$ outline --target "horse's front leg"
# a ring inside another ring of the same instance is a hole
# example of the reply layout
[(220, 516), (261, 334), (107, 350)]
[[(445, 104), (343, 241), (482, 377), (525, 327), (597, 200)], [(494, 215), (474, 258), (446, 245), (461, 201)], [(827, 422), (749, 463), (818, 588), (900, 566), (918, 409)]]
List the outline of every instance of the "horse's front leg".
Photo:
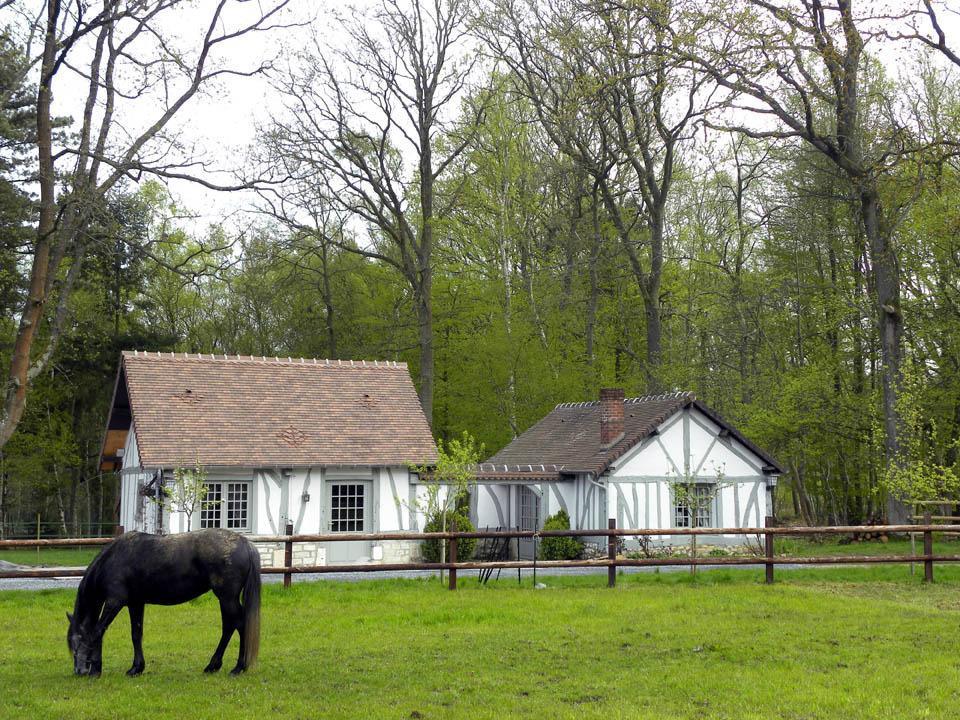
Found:
[(136, 676), (141, 674), (145, 667), (145, 662), (142, 649), (144, 606), (143, 604), (130, 604), (128, 608), (131, 626), (131, 636), (134, 653), (133, 663), (131, 667), (127, 672), (127, 676)]
[(238, 628), (237, 624), (242, 616), (239, 602), (235, 599), (220, 598), (220, 603), (222, 626), (222, 633), (220, 641), (208, 665), (204, 668), (204, 672), (210, 673), (219, 671), (222, 666), (223, 655), (234, 631)]
[(101, 616), (94, 630), (94, 639), (95, 647), (92, 667), (89, 674), (93, 676), (100, 676), (102, 668), (102, 643), (103, 637), (107, 629), (124, 605), (122, 601), (111, 599), (105, 603)]

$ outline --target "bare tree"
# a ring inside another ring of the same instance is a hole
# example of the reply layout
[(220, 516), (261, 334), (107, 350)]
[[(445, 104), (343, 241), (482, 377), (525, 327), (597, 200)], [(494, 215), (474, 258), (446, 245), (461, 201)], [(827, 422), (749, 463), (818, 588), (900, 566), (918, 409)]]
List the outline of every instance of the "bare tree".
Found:
[[(267, 63), (238, 69), (225, 66), (219, 53), (250, 35), (282, 27), (281, 12), (290, 0), (277, 0), (252, 10), (239, 0), (218, 0), (211, 8), (199, 42), (193, 49), (177, 47), (163, 32), (164, 24), (189, 3), (182, 0), (102, 0), (97, 11), (86, 0), (47, 0), (44, 11), (36, 20), (36, 34), (43, 38), (42, 51), (35, 61), (39, 71), (36, 114), (37, 183), (40, 189), (39, 214), (26, 299), (18, 312), (19, 322), (0, 411), (0, 449), (8, 442), (24, 412), (30, 382), (46, 367), (54, 352), (66, 318), (71, 291), (83, 265), (90, 223), (102, 212), (106, 195), (125, 181), (135, 181), (145, 175), (192, 180), (214, 189), (230, 190), (249, 186), (248, 181), (222, 185), (204, 178), (205, 165), (189, 154), (168, 129), (192, 98), (217, 79), (229, 76), (252, 76), (266, 71)], [(64, 75), (78, 76), (87, 88), (77, 131), (62, 148), (55, 145), (52, 103), (54, 88)], [(150, 119), (136, 127), (126, 125), (124, 110), (134, 107)]]
[[(301, 58), (302, 70), (292, 71), (279, 81), (288, 99), (288, 118), (277, 118), (266, 139), (274, 161), (297, 180), (324, 181), (326, 198), (372, 229), (368, 244), (344, 243), (343, 248), (394, 266), (411, 286), (418, 328), (420, 400), (428, 420), (433, 416), (434, 359), (432, 293), (436, 220), (446, 215), (457, 196), (438, 197), (437, 183), (468, 145), (479, 107), (461, 124), (453, 117), (477, 59), (468, 52), (472, 0), (381, 0), (369, 15), (337, 20), (343, 48), (328, 51), (318, 37)], [(297, 209), (276, 199), (276, 210), (297, 213)]]
[[(337, 311), (334, 304), (332, 285), (334, 254), (353, 244), (346, 227), (349, 218), (344, 210), (327, 197), (327, 189), (323, 182), (313, 178), (304, 178), (284, 183), (282, 191), (278, 192), (268, 189), (260, 192), (261, 204), (259, 210), (271, 219), (278, 221), (292, 233), (285, 247), (291, 251), (286, 261), (292, 263), (297, 270), (304, 270), (318, 274), (318, 288), (324, 304), (324, 322), (326, 333), (326, 353), (329, 358), (338, 358), (335, 316)], [(311, 257), (319, 261), (319, 268), (304, 260)]]
[[(908, 28), (902, 31), (886, 30), (885, 35), (891, 39), (915, 41), (938, 52), (953, 64), (960, 66), (960, 47), (949, 42), (944, 25), (944, 18), (950, 18), (954, 22), (960, 22), (960, 9), (948, 1), (922, 0), (904, 15)], [(889, 18), (895, 20), (900, 18)]]

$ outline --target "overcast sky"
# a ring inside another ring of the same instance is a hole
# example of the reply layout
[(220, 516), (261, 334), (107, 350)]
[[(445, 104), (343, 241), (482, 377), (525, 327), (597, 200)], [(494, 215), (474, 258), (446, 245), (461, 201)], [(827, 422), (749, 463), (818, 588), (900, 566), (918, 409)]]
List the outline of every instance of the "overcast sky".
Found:
[[(271, 112), (279, 112), (283, 102), (265, 77), (241, 78), (224, 79), (203, 95), (193, 98), (177, 119), (175, 129), (177, 136), (224, 171), (241, 166), (249, 146), (256, 141), (257, 127), (268, 123)], [(227, 47), (219, 62), (235, 68), (251, 67), (264, 60), (275, 59), (280, 63), (293, 62), (294, 53), (307, 42), (312, 31), (321, 36), (326, 44), (334, 46), (341, 42), (331, 17), (334, 8), (346, 13), (346, 6), (333, 0), (294, 0), (283, 19), (287, 22), (312, 22), (310, 28), (302, 27), (245, 36)], [(249, 206), (254, 198), (249, 193), (218, 193), (184, 181), (171, 181), (171, 190), (185, 208), (198, 215), (191, 225), (201, 227), (220, 219), (227, 213)], [(183, 47), (197, 46), (214, 4), (211, 0), (198, 0), (167, 16), (161, 30)], [(86, 91), (85, 81), (77, 75), (65, 73), (57, 77), (55, 88), (55, 109), (58, 114), (79, 117)], [(157, 111), (156, 104), (140, 102), (123, 111), (122, 119), (133, 132), (137, 125), (151, 122)], [(906, 54), (915, 50), (886, 46), (880, 56), (890, 73), (896, 76), (905, 66)], [(225, 26), (231, 27), (257, 11), (257, 2), (231, 3)], [(960, 38), (960, 15), (947, 15), (943, 19), (949, 37)], [(371, 5), (371, 0), (360, 0), (360, 8)], [(213, 178), (229, 182), (229, 177), (221, 175)], [(37, 1), (34, 6), (39, 9), (43, 4)]]

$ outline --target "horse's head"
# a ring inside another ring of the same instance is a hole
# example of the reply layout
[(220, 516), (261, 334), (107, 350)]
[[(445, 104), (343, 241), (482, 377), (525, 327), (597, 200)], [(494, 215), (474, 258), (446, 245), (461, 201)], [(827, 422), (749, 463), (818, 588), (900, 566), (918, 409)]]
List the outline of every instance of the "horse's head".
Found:
[(82, 623), (75, 620), (75, 616), (67, 613), (68, 624), (67, 642), (74, 661), (74, 671), (76, 675), (93, 676), (100, 676), (102, 663), (102, 637), (96, 637), (95, 631), (87, 627)]

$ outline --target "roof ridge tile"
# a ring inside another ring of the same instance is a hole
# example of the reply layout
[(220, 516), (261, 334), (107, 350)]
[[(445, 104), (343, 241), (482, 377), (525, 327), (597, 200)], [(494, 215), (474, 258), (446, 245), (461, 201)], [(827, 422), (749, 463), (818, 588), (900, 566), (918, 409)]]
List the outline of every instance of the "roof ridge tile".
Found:
[(122, 358), (153, 359), (163, 359), (181, 361), (223, 362), (239, 362), (267, 364), (336, 365), (342, 367), (389, 368), (404, 369), (408, 367), (406, 362), (392, 360), (370, 359), (342, 359), (297, 357), (263, 356), (228, 354), (151, 351), (133, 349), (121, 351)]
[[(626, 397), (623, 402), (633, 404), (647, 402), (652, 402), (673, 399), (688, 399), (695, 400), (696, 398), (694, 391), (675, 391), (675, 392), (632, 397)], [(593, 401), (565, 402), (557, 404), (554, 409), (574, 409), (599, 406), (600, 402), (598, 399)]]

